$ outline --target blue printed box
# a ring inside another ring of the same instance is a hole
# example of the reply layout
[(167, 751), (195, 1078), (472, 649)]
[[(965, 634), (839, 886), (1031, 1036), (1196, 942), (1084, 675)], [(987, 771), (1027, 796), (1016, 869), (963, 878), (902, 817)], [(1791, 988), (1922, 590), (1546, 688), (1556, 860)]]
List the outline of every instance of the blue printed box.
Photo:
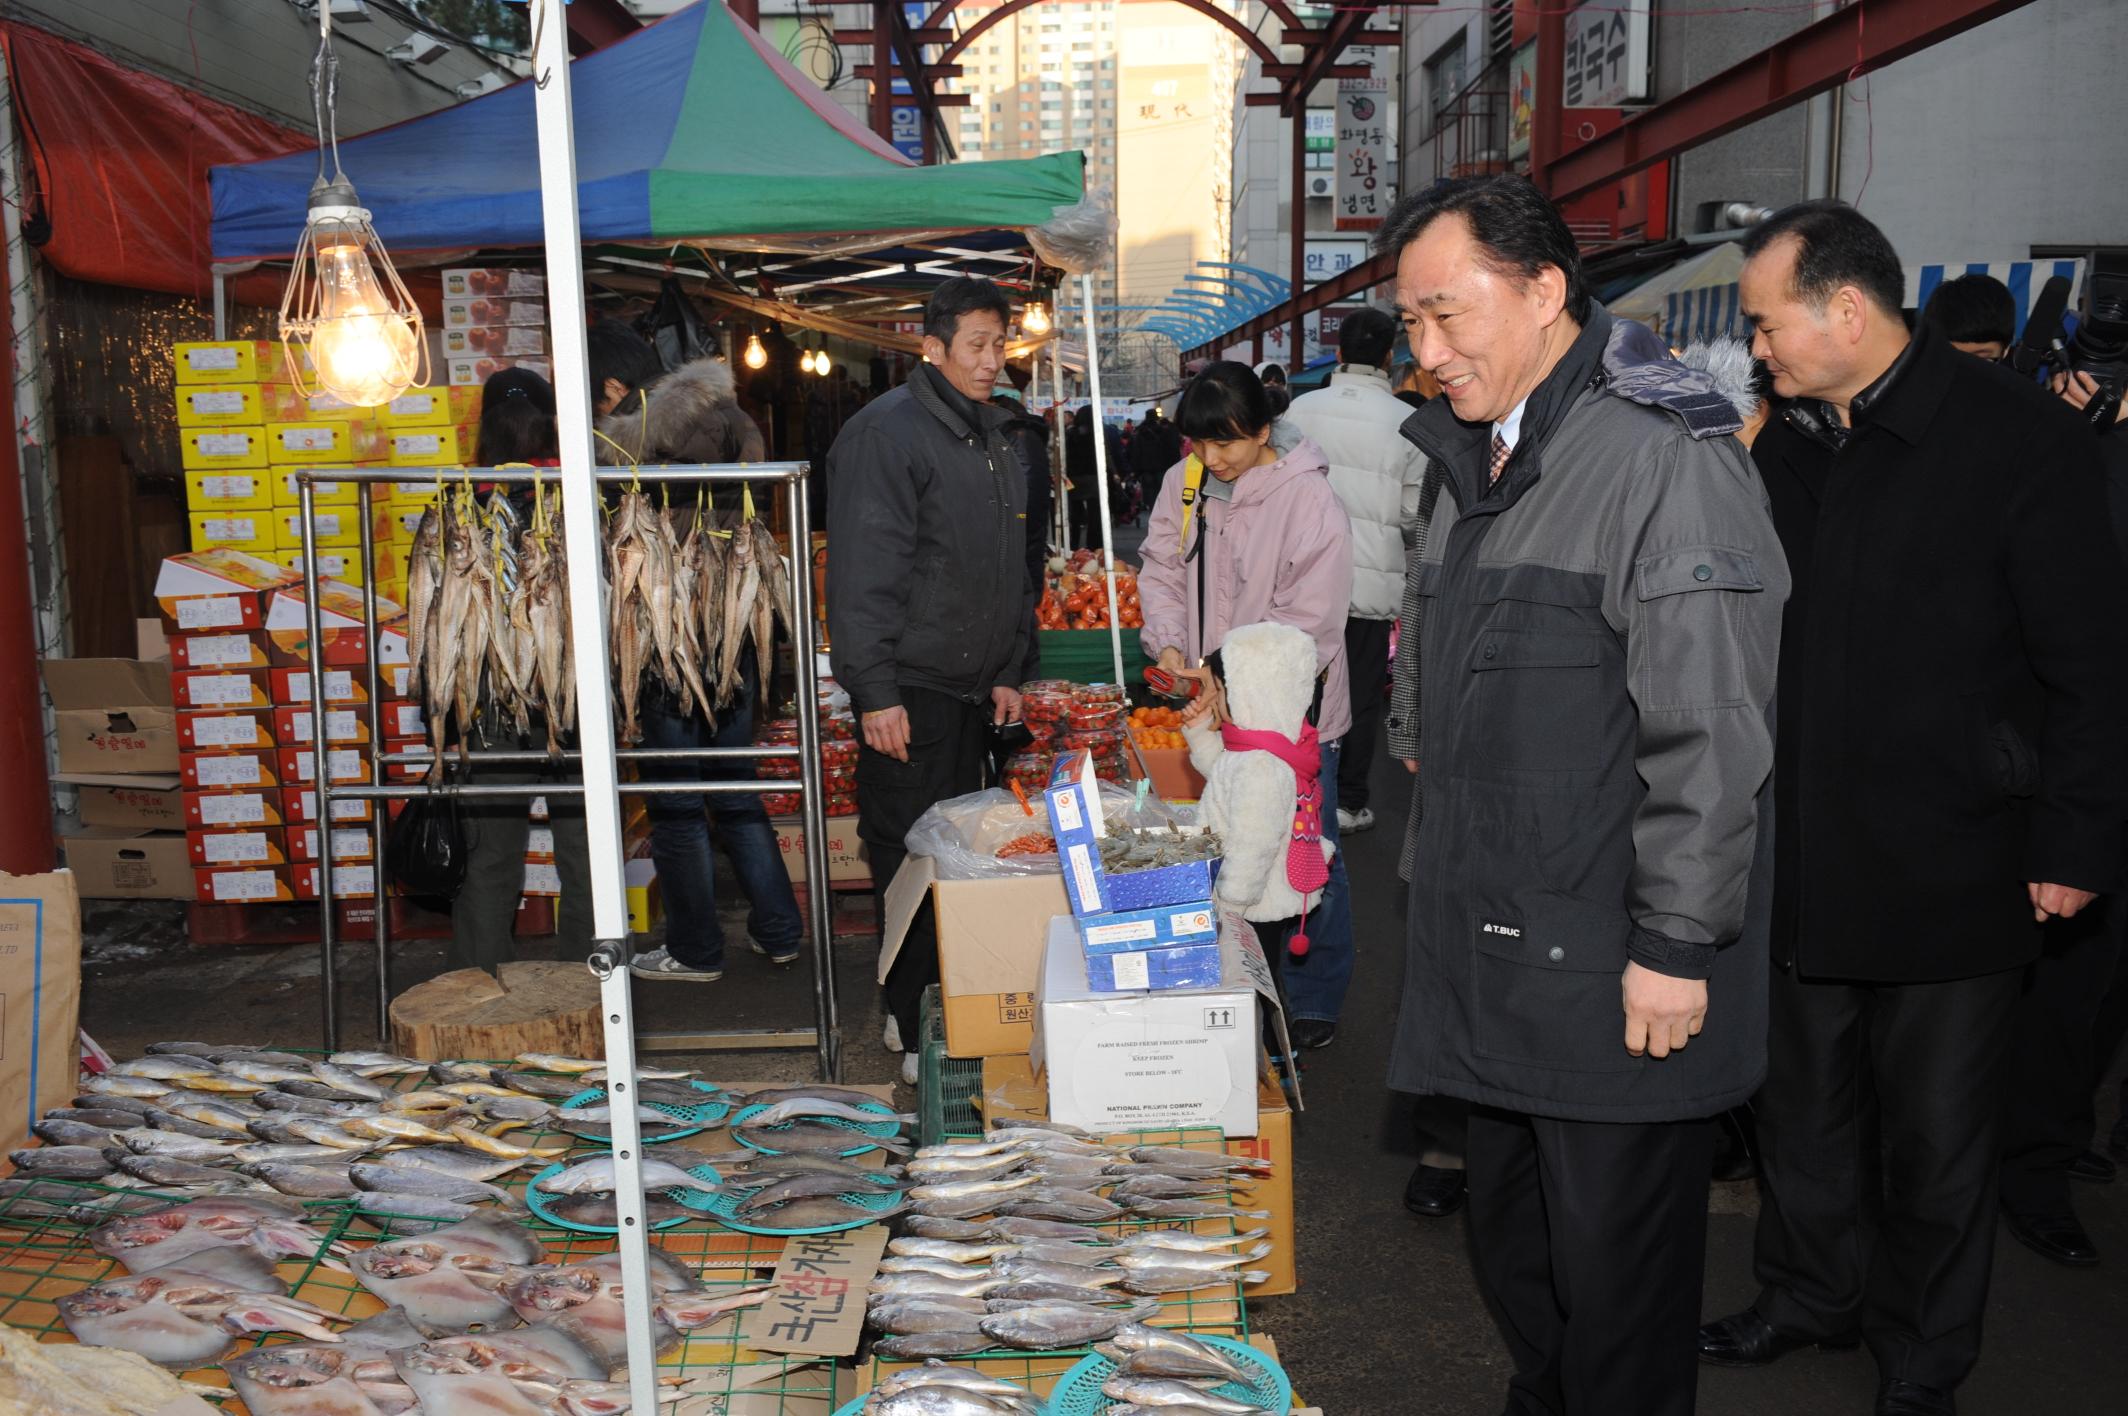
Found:
[(1179, 905), (1078, 917), (1077, 927), (1085, 952), (1090, 956), (1217, 942), (1219, 922), (1209, 899)]
[(1085, 957), (1089, 988), (1100, 993), (1216, 987), (1222, 980), (1221, 950), (1216, 941), (1209, 943)]
[(1111, 875), (1103, 869), (1098, 843), (1107, 829), (1090, 754), (1084, 749), (1058, 755), (1045, 796), (1067, 893), (1074, 915), (1081, 916), (1208, 902), (1219, 867), (1218, 859)]

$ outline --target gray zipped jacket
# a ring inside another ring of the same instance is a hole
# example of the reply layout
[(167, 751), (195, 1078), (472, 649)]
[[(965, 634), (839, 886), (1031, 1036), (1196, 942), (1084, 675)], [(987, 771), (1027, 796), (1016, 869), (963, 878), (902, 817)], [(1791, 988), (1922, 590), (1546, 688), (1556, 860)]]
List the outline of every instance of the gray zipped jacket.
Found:
[[(1416, 701), (1392, 710), (1391, 744), (1420, 762), (1404, 990), (1390, 1083), (1559, 1119), (1648, 1122), (1710, 1116), (1749, 1097), (1765, 1071), (1774, 681), (1788, 570), (1732, 404), (1707, 376), (1679, 365), (1649, 330), (1599, 310), (1526, 406), (1519, 441), (1497, 485), (1487, 486), (1492, 425), (1462, 425), (1442, 398), (1407, 419), (1402, 432), (1446, 473), (1411, 580), (1420, 611)], [(1665, 1060), (1628, 1054), (1619, 980), (1629, 959), (1666, 975), (1710, 982), (1705, 1032)]]
[(943, 691), (969, 702), (987, 701), (994, 686), (1018, 687), (1033, 628), (1037, 592), (1026, 561), (1026, 475), (1007, 439), (1005, 411), (961, 397), (930, 365), (919, 365), (905, 384), (874, 400), (847, 423), (827, 455), (828, 552), (826, 593), (832, 671), (861, 713), (899, 706), (903, 686)]

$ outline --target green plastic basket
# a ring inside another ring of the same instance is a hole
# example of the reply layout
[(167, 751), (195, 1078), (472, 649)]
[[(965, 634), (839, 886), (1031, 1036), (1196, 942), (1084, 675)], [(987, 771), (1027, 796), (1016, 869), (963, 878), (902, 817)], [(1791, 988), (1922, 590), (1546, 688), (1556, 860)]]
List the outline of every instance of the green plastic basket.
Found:
[[(690, 1137), (723, 1121), (733, 1109), (719, 1088), (696, 1080), (687, 1084), (705, 1095), (701, 1104), (685, 1106), (653, 1101), (642, 1104), (670, 1118), (676, 1128), (643, 1135), (643, 1144), (647, 1146)], [(607, 1100), (608, 1094), (603, 1086), (577, 1093), (563, 1102), (555, 1114), (556, 1127), (579, 1139), (611, 1148), (611, 1136), (570, 1126), (571, 1113)]]
[[(1245, 1343), (1209, 1335), (1198, 1335), (1196, 1339), (1241, 1362), (1252, 1374), (1253, 1379), (1247, 1387), (1231, 1381), (1210, 1389), (1217, 1395), (1262, 1406), (1267, 1413), (1283, 1413), (1292, 1410), (1291, 1380), (1270, 1357)], [(1098, 1353), (1088, 1356), (1059, 1379), (1049, 1399), (1051, 1416), (1100, 1416), (1119, 1403), (1103, 1393), (1102, 1387), (1118, 1364)]]
[(981, 1136), (985, 1125), (977, 1106), (983, 1067), (980, 1059), (957, 1059), (946, 1056), (940, 989), (935, 984), (925, 990), (921, 1005), (918, 1101), (918, 1143), (923, 1146), (936, 1145), (949, 1138)]

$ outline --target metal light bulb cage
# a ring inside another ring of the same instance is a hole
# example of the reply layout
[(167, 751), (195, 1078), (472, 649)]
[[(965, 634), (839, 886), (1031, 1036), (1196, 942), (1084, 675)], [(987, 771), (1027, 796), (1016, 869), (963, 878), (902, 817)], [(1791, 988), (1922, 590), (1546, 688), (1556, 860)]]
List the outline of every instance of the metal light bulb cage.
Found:
[(318, 251), (345, 245), (354, 247), (368, 264), (386, 304), (377, 317), (403, 324), (411, 335), (411, 354), (402, 370), (393, 370), (388, 377), (403, 388), (429, 384), (431, 371), (422, 315), (394, 268), (371, 223), (371, 213), (359, 205), (353, 187), (344, 177), (314, 189), (309, 203), (309, 217), (295, 252), (294, 265), (279, 314), (279, 330), (290, 379), (305, 397), (318, 389), (341, 395), (318, 380), (311, 347), (324, 321), (321, 309), (323, 287), (315, 272)]
[(1052, 321), (1045, 303), (1040, 298), (1029, 302), (1023, 311), (1020, 323), (1024, 334), (1038, 336), (1048, 333), (1052, 327)]

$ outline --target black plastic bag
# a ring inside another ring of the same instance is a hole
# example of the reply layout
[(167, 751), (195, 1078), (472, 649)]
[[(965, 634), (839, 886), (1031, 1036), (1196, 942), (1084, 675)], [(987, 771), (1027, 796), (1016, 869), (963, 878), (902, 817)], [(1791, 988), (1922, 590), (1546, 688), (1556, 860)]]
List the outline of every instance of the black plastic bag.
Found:
[(411, 799), (393, 824), (387, 845), (386, 867), (391, 880), (409, 894), (447, 901), (455, 898), (466, 879), (469, 849), (456, 797), (438, 794)]
[(677, 278), (668, 276), (662, 283), (654, 307), (638, 323), (638, 330), (653, 346), (665, 371), (670, 372), (694, 360), (715, 355), (719, 351), (714, 333), (700, 315), (693, 301), (686, 296)]

